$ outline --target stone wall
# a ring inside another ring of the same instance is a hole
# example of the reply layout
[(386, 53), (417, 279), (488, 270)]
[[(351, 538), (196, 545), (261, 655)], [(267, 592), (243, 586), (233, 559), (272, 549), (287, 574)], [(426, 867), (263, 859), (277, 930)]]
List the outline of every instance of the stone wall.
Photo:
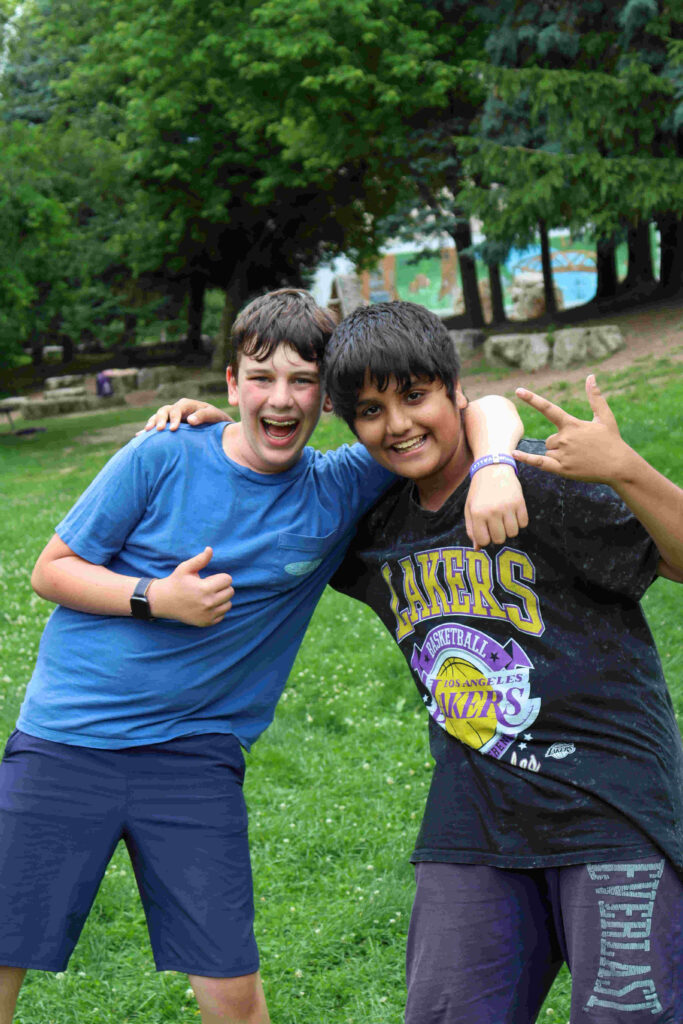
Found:
[(603, 359), (626, 346), (618, 325), (604, 325), (596, 327), (579, 327), (544, 333), (493, 335), (486, 340), (483, 347), (485, 357), (491, 365), (503, 367), (518, 367), (527, 372), (533, 372), (548, 366), (557, 370), (565, 369), (571, 366)]

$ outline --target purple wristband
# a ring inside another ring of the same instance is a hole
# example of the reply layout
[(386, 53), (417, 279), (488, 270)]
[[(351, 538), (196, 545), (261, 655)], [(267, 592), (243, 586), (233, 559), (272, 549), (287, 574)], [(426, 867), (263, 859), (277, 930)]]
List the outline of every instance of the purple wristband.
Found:
[(514, 468), (516, 474), (518, 474), (518, 469), (516, 461), (512, 456), (505, 454), (490, 454), (477, 459), (470, 468), (469, 473), (471, 479), (479, 469), (496, 464), (503, 464), (508, 465)]

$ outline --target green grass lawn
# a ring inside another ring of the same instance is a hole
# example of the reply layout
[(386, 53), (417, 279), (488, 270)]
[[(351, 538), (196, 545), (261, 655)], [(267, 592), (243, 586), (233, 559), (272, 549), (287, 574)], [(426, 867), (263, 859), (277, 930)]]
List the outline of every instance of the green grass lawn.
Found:
[[(262, 970), (273, 1021), (277, 1024), (400, 1024), (404, 999), (404, 947), (413, 889), (409, 860), (431, 776), (425, 717), (407, 669), (391, 638), (369, 610), (328, 590), (318, 607), (273, 724), (248, 757), (247, 784)], [(105, 437), (85, 445), (78, 439), (127, 422), (134, 431), (149, 413), (139, 409), (42, 422), (47, 431), (23, 438), (0, 433), (0, 491), (3, 513), (0, 529), (0, 741), (13, 727), (50, 607), (33, 594), (29, 582), (32, 564), (61, 517), (118, 445)], [(22, 1024), (110, 1024), (199, 1020), (185, 976), (155, 973), (133, 875), (123, 847), (111, 862), (83, 935), (65, 975), (30, 974), (22, 992), (16, 1020)], [(600, 375), (603, 392), (620, 389), (612, 405), (627, 439), (664, 472), (683, 483), (680, 411), (683, 406), (683, 376), (673, 363), (661, 368), (656, 388), (645, 387), (646, 365), (615, 376)], [(674, 584), (658, 579), (645, 598), (646, 611), (661, 652), (677, 712), (683, 714), (683, 677), (681, 595)], [(569, 1020), (568, 979), (563, 971), (553, 988), (540, 1019), (564, 1023)], [(350, 437), (337, 421), (326, 418), (313, 439), (324, 449)], [(530, 437), (550, 434), (540, 416), (523, 411)], [(586, 407), (573, 402), (571, 410), (583, 414)]]

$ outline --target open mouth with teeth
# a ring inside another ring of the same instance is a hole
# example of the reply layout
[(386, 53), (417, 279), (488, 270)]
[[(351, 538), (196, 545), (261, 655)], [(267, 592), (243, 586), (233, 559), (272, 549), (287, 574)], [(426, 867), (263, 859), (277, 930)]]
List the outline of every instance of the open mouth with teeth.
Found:
[(299, 424), (297, 419), (278, 420), (266, 417), (262, 417), (261, 421), (264, 431), (269, 439), (278, 442), (286, 442), (290, 440), (297, 431)]
[(395, 443), (390, 447), (399, 454), (409, 454), (422, 448), (426, 441), (426, 435), (419, 435), (421, 436), (411, 438), (405, 441)]

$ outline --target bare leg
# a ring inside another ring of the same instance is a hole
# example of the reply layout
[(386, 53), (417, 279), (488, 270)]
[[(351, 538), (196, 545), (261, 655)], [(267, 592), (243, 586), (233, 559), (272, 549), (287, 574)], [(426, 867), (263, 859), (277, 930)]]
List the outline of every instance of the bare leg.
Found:
[(0, 1024), (11, 1024), (13, 1017), (17, 999), (26, 971), (22, 968), (0, 966)]
[(190, 975), (189, 979), (196, 996), (201, 1013), (202, 1024), (271, 1024), (259, 972), (253, 974), (232, 978), (211, 978), (202, 976)]

